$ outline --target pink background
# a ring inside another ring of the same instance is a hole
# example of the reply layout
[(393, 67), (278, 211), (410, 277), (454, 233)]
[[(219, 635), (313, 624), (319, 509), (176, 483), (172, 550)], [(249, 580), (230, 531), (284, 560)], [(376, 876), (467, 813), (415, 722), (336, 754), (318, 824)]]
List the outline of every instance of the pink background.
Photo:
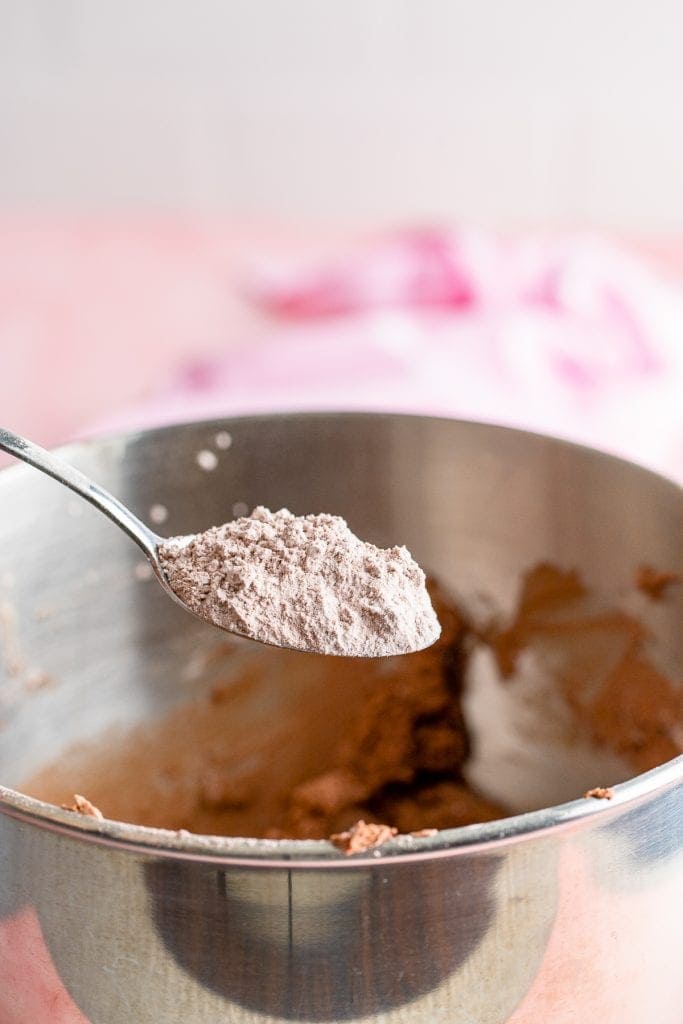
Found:
[(683, 477), (683, 244), (614, 240), (587, 233), (501, 235), (480, 229), (413, 228), (355, 237), (331, 230), (303, 234), (190, 218), (34, 218), (17, 215), (0, 220), (0, 399), (5, 423), (47, 445), (87, 433), (197, 417), (279, 409), (354, 408), (422, 412), (496, 421), (565, 436), (628, 456), (674, 476)]

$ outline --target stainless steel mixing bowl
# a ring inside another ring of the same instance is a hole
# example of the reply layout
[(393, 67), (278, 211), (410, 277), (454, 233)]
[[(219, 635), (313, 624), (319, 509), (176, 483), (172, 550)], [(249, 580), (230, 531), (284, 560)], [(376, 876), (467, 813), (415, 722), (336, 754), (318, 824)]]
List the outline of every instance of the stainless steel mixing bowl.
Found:
[[(395, 843), (379, 855), (344, 859), (326, 843), (267, 842), (182, 835), (82, 818), (9, 789), (78, 740), (154, 718), (211, 681), (192, 669), (217, 640), (212, 629), (189, 617), (135, 573), (139, 553), (102, 517), (38, 474), (19, 466), (0, 473), (0, 610), (4, 640), (0, 700), (0, 857), (0, 1024), (205, 1024), (274, 1021), (359, 1021), (444, 1024), (682, 1024), (683, 1009), (683, 757), (617, 786), (613, 801), (558, 801), (604, 780), (605, 764), (582, 753), (568, 787), (551, 763), (528, 771), (530, 784), (548, 779), (556, 804), (497, 822)], [(681, 571), (681, 491), (674, 484), (625, 462), (555, 440), (492, 426), (405, 416), (291, 415), (194, 424), (69, 446), (67, 457), (145, 517), (153, 503), (169, 508), (168, 533), (188, 533), (229, 518), (236, 503), (339, 512), (360, 535), (383, 545), (401, 542), (472, 607), (485, 595), (504, 611), (511, 608), (522, 571), (542, 559), (578, 568), (589, 585), (617, 594), (626, 591), (640, 562)], [(649, 612), (659, 663), (679, 678), (683, 662), (681, 587)], [(273, 661), (251, 723), (291, 715), (290, 696)], [(213, 473), (202, 469), (195, 458), (220, 429), (234, 439)], [(504, 762), (489, 777), (506, 781)], [(38, 686), (43, 671), (55, 685)]]

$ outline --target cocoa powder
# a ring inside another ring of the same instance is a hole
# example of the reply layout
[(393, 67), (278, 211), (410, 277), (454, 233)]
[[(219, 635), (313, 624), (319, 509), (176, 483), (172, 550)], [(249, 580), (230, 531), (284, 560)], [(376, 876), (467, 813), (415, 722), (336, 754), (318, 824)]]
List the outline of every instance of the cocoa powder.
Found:
[(284, 508), (274, 513), (260, 506), (249, 515), (193, 536), (171, 538), (159, 546), (160, 560), (172, 589), (191, 610), (215, 625), (270, 644), (326, 654), (367, 657), (382, 657), (421, 650), (438, 639), (440, 628), (425, 587), (425, 575), (405, 547), (382, 549), (358, 539), (340, 517), (325, 514), (297, 517)]

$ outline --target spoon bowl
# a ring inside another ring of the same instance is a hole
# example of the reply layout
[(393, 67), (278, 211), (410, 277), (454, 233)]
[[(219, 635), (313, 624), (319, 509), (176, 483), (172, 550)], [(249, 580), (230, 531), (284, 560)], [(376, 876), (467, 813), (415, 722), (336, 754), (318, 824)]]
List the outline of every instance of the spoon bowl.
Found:
[[(382, 652), (376, 652), (369, 644), (360, 651), (354, 648), (329, 650), (324, 648), (281, 642), (225, 624), (215, 618), (204, 615), (187, 603), (172, 586), (162, 562), (160, 547), (168, 541), (156, 533), (115, 496), (70, 464), (27, 439), (0, 426), (0, 449), (44, 473), (71, 490), (102, 512), (138, 545), (149, 562), (158, 581), (169, 596), (189, 613), (227, 632), (267, 645), (310, 653), (341, 654), (345, 656), (373, 657), (387, 655), (410, 653), (434, 642), (439, 633), (439, 626), (430, 607), (430, 638), (407, 650), (399, 647), (392, 636), (392, 645), (386, 643)], [(410, 618), (413, 618), (413, 606), (408, 604)], [(176, 542), (193, 538), (175, 537)], [(429, 599), (424, 591), (424, 599), (429, 607)]]

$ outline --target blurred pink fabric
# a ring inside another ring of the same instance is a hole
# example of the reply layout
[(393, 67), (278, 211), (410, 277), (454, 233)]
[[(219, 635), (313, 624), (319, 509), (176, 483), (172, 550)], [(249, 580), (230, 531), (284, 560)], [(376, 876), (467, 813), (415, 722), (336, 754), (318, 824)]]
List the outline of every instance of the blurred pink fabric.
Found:
[(332, 259), (262, 258), (243, 275), (243, 295), (270, 318), (259, 337), (211, 358), (184, 361), (170, 384), (149, 401), (99, 423), (98, 428), (144, 426), (194, 418), (276, 410), (333, 409), (387, 410), (465, 417), (547, 432), (607, 449), (683, 480), (683, 289), (625, 248), (590, 233), (551, 238), (538, 233), (510, 239), (484, 230), (418, 230), (395, 232), (356, 246)]

